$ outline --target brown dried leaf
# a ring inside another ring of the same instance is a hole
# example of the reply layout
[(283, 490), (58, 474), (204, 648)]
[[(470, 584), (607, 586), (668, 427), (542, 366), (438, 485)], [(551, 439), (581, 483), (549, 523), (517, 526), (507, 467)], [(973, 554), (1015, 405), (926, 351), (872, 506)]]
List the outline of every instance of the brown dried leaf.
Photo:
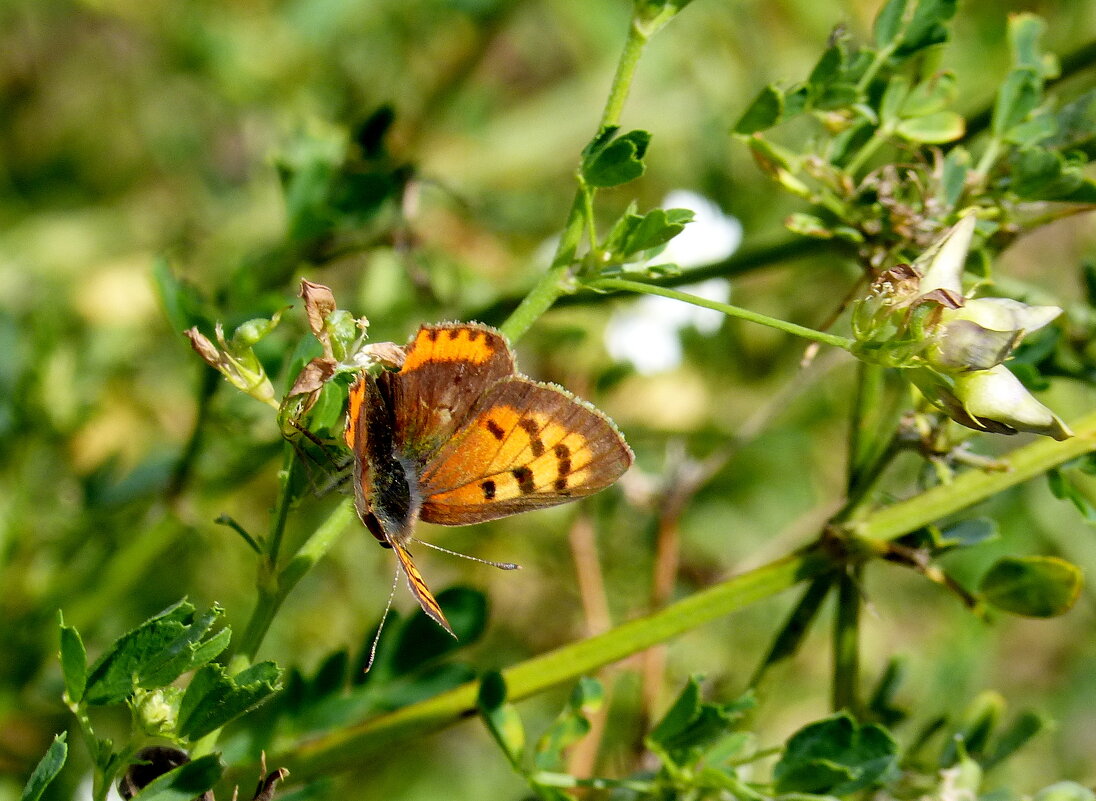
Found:
[(318, 392), (329, 379), (334, 375), (337, 364), (333, 359), (321, 356), (313, 359), (302, 368), (288, 394), (290, 397), (303, 394)]
[(205, 361), (211, 366), (216, 368), (223, 363), (223, 358), (219, 350), (211, 341), (198, 331), (197, 327), (193, 327), (183, 333), (190, 341), (192, 347), (201, 357)]
[(375, 361), (389, 368), (398, 369), (402, 367), (406, 357), (405, 348), (392, 342), (382, 342), (368, 345), (363, 348), (361, 353), (370, 357)]
[(331, 289), (327, 286), (301, 279), (300, 297), (304, 300), (305, 313), (312, 333), (322, 344), (325, 357), (331, 357), (333, 352), (329, 334), (325, 325), (326, 317), (337, 309), (336, 303)]

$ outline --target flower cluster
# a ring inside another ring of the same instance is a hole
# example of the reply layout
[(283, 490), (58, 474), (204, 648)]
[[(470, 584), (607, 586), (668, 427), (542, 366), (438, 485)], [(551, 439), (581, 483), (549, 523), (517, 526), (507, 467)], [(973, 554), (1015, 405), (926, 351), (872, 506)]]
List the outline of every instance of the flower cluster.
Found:
[(975, 228), (975, 217), (967, 214), (912, 265), (902, 265), (882, 274), (873, 284), (869, 295), (857, 304), (853, 316), (853, 330), (857, 341), (856, 356), (866, 361), (907, 369), (910, 377), (927, 399), (958, 423), (976, 430), (1012, 434), (1022, 431), (1047, 435), (1061, 441), (1073, 435), (1064, 422), (1031, 395), (1004, 363), (1025, 335), (1049, 323), (1063, 311), (1056, 306), (1033, 306), (1012, 299), (966, 297), (960, 280)]

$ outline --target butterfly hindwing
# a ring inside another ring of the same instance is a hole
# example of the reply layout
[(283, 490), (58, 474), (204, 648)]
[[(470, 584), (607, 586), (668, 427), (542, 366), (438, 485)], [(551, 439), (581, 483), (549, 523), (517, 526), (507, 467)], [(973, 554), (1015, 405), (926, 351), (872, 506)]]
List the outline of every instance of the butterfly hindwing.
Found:
[(422, 520), (454, 526), (486, 521), (525, 511), (554, 505), (597, 492), (614, 483), (632, 462), (632, 453), (615, 427), (602, 413), (556, 386), (538, 383), (517, 374), (493, 386), (472, 409), (467, 422), (424, 468), (420, 483)]

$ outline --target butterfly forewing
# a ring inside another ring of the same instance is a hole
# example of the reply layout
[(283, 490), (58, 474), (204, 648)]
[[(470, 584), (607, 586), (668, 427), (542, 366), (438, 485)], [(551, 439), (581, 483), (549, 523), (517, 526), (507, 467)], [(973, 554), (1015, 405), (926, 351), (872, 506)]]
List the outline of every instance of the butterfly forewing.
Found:
[(456, 525), (489, 520), (532, 509), (554, 505), (599, 491), (613, 483), (631, 465), (632, 453), (606, 416), (557, 387), (514, 376), (492, 387), (472, 411), (467, 425), (439, 451), (424, 472), (419, 486), (424, 499), (420, 515), (427, 522)]
[(386, 373), (381, 376), (391, 394), (397, 450), (420, 464), (427, 464), (435, 452), (454, 435), (467, 418), (470, 410), (492, 384), (514, 373), (513, 358), (504, 338), (497, 332), (484, 326), (469, 324), (446, 324), (434, 326), (423, 326), (407, 348), (405, 362), (398, 373)]

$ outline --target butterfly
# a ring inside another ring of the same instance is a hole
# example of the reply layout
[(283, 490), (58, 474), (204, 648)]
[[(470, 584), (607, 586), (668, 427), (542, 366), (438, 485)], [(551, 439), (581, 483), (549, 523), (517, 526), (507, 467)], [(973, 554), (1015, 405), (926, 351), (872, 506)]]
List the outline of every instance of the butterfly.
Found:
[(410, 589), (425, 613), (451, 634), (453, 630), (408, 552), (417, 520), (452, 526), (485, 522), (521, 512), (548, 507), (593, 494), (613, 484), (631, 465), (634, 455), (610, 418), (557, 385), (537, 382), (517, 372), (513, 353), (501, 331), (477, 323), (445, 323), (421, 326), (405, 349), (405, 359), (399, 371), (361, 372), (350, 388), (345, 439), (354, 456), (353, 482), (357, 515), (380, 544), (393, 550)]

